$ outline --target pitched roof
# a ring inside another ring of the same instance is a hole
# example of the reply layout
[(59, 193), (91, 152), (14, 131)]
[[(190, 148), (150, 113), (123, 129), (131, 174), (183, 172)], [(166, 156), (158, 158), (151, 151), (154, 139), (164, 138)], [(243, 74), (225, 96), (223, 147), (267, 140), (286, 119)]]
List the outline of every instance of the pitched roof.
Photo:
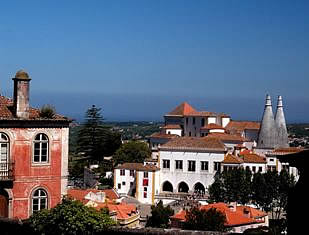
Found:
[(90, 200), (85, 199), (85, 197), (88, 193), (92, 192), (95, 193), (100, 192), (104, 192), (107, 199), (108, 198), (110, 200), (114, 200), (119, 198), (118, 194), (112, 189), (96, 190), (98, 189), (68, 189), (67, 194), (69, 196), (73, 198), (82, 202), (87, 202)]
[(260, 163), (265, 164), (266, 162), (266, 158), (263, 157), (253, 153), (248, 153), (250, 154), (243, 154), (239, 156), (243, 159), (243, 161), (246, 163)]
[(166, 143), (162, 145), (161, 145), (160, 149), (162, 150), (166, 149), (185, 150), (206, 150), (221, 151), (225, 151), (225, 147), (224, 145), (219, 139), (207, 137), (202, 138), (198, 137), (178, 137), (180, 138), (175, 138), (170, 140)]
[(260, 128), (260, 122), (250, 121), (230, 121), (225, 128), (226, 128), (227, 131), (232, 134), (242, 134), (240, 133), (246, 130), (254, 130), (258, 131)]
[[(249, 224), (258, 223), (262, 221), (258, 219), (260, 218), (268, 215), (262, 211), (252, 208), (248, 206), (236, 206), (235, 210), (231, 209), (227, 204), (220, 202), (219, 203), (215, 203), (202, 206), (198, 209), (203, 210), (208, 210), (212, 208), (214, 208), (225, 216), (226, 219), (225, 226), (229, 227), (246, 225)], [(178, 212), (178, 213), (171, 217), (171, 219), (177, 219), (175, 220), (185, 221), (186, 219), (186, 210), (182, 210)]]
[(160, 169), (160, 168), (157, 167), (151, 164), (147, 164), (145, 165), (142, 163), (122, 163), (124, 164), (120, 164), (115, 167), (115, 169), (125, 169), (129, 170), (146, 171), (156, 171)]
[(222, 163), (229, 164), (240, 164), (244, 162), (242, 158), (236, 156), (231, 154), (227, 154), (226, 156), (225, 154), (224, 161), (223, 159)]
[(167, 116), (183, 116), (195, 111), (196, 111), (193, 107), (186, 102), (184, 102), (178, 106), (173, 110), (166, 115)]
[[(21, 120), (14, 115), (13, 106), (13, 100), (9, 98), (2, 96), (0, 96), (0, 120)], [(52, 120), (59, 121), (70, 121), (70, 119), (61, 115), (57, 114), (51, 119), (41, 118), (40, 115), (40, 110), (35, 108), (30, 107), (29, 110), (29, 119), (26, 120), (43, 120), (54, 121)]]
[(246, 142), (247, 140), (247, 139), (239, 135), (235, 135), (226, 133), (210, 133), (206, 136), (209, 137), (215, 138), (219, 139), (224, 142), (227, 141), (227, 142), (229, 141), (242, 142)]
[(116, 212), (117, 214), (117, 220), (121, 220), (128, 219), (132, 216), (137, 214), (138, 212), (135, 205), (133, 204), (128, 204), (124, 203), (116, 204), (108, 203), (104, 205), (100, 205), (98, 206), (102, 208), (107, 207), (110, 213), (111, 212)]

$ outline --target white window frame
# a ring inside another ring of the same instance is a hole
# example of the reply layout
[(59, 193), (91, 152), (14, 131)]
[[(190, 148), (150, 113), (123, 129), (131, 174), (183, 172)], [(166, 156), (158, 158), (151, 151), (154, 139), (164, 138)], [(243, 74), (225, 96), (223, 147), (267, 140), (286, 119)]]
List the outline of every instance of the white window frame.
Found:
[[(48, 209), (48, 194), (46, 190), (42, 188), (38, 188), (34, 190), (31, 197), (31, 212), (32, 214), (43, 209)], [(34, 200), (37, 200), (37, 205), (38, 209), (36, 210), (34, 210), (34, 204), (35, 206)], [(42, 206), (43, 201), (45, 201), (45, 205)], [(38, 192), (38, 194), (36, 197), (36, 192)]]
[[(49, 157), (49, 139), (47, 135), (43, 133), (38, 133), (35, 137), (35, 138), (33, 142), (33, 155), (32, 160), (34, 164), (44, 164), (49, 163), (50, 158)], [(43, 155), (43, 150), (45, 150), (45, 145), (46, 147), (46, 155)], [(42, 160), (43, 157), (46, 157), (46, 160)], [(37, 155), (36, 151), (38, 150), (38, 155)], [(35, 159), (38, 157), (38, 160)], [(37, 147), (36, 145), (38, 145), (38, 149)], [(45, 137), (46, 139), (42, 138)]]

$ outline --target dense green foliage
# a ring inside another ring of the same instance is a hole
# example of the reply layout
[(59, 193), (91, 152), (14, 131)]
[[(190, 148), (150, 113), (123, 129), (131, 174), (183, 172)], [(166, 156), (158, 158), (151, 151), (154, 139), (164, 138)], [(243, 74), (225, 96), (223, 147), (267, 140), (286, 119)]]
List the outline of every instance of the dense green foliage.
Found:
[(213, 231), (226, 231), (226, 229), (224, 225), (226, 220), (225, 216), (219, 211), (218, 211), (214, 208), (212, 208), (208, 210), (201, 210), (198, 208), (194, 207), (187, 211), (186, 216), (186, 221), (184, 224), (184, 229), (192, 230)]
[(275, 171), (269, 171), (265, 173), (255, 173), (252, 177), (250, 172), (247, 171), (240, 168), (229, 171), (216, 175), (214, 183), (209, 188), (210, 200), (213, 202), (224, 202), (228, 203), (232, 202), (236, 202), (241, 204), (252, 203), (261, 208), (267, 212), (271, 212), (274, 218), (279, 219), (286, 210), (287, 206), (288, 190), (295, 185), (295, 181), (294, 177), (284, 170), (279, 173)]
[(114, 165), (116, 166), (119, 164), (127, 162), (134, 163), (134, 162), (141, 163), (145, 160), (143, 159), (149, 158), (151, 155), (151, 151), (148, 146), (145, 142), (135, 141), (129, 141), (129, 142), (122, 144), (122, 145), (116, 152), (113, 157)]
[(174, 211), (168, 206), (164, 207), (162, 201), (158, 201), (160, 202), (155, 206), (151, 206), (151, 215), (148, 219), (146, 225), (146, 227), (150, 227), (167, 228), (169, 227), (169, 219), (174, 213)]
[(112, 154), (117, 149), (118, 149), (121, 144), (120, 135), (112, 132), (105, 126), (103, 124), (103, 118), (100, 112), (102, 109), (93, 106), (87, 110), (86, 115), (85, 121), (78, 133), (77, 140), (77, 152), (82, 154), (86, 158), (92, 161), (97, 162), (102, 161), (104, 156), (108, 156)]
[(107, 210), (96, 211), (95, 209), (84, 206), (81, 202), (77, 201), (73, 201), (68, 198), (63, 199), (61, 204), (59, 204), (55, 207), (50, 210), (45, 209), (38, 212), (31, 216), (29, 220), (30, 225), (36, 233), (49, 235), (50, 234), (93, 234), (101, 232), (108, 228), (110, 226), (115, 225), (115, 223), (110, 217)]
[(229, 171), (225, 171), (221, 173), (217, 173), (214, 183), (209, 187), (210, 201), (217, 202), (236, 202), (241, 204), (245, 204), (250, 201), (251, 187), (251, 180), (252, 176), (251, 171), (240, 168), (238, 169), (234, 169)]

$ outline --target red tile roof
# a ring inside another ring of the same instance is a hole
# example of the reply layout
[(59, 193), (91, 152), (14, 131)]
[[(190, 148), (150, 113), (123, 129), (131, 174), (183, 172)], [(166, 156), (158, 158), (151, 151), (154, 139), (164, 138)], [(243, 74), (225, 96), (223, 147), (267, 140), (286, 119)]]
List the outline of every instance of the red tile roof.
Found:
[(207, 137), (202, 138), (198, 137), (178, 137), (180, 138), (175, 138), (170, 140), (166, 143), (162, 145), (161, 145), (160, 149), (163, 150), (171, 149), (180, 150), (208, 150), (221, 151), (225, 151), (225, 147), (224, 145), (219, 139)]
[(225, 154), (224, 161), (223, 159), (222, 163), (229, 164), (240, 164), (244, 162), (243, 159), (237, 156), (231, 154), (227, 154), (226, 156)]
[(226, 133), (210, 133), (206, 136), (208, 137), (217, 138), (224, 142), (225, 141), (231, 141), (242, 142), (246, 142), (247, 140), (247, 139), (243, 137), (238, 135), (234, 135)]
[[(0, 96), (0, 120), (18, 120), (18, 118), (14, 115), (13, 108), (13, 100), (9, 98), (2, 96)], [(41, 118), (40, 115), (40, 110), (35, 108), (30, 107), (29, 112), (29, 119), (27, 120), (46, 120), (65, 121), (71, 121), (68, 118), (61, 115), (57, 114), (51, 119)]]
[[(135, 205), (131, 204), (121, 203), (120, 204), (109, 202), (108, 201), (103, 203), (99, 202), (95, 202), (95, 209), (99, 210), (102, 208), (108, 208), (110, 213), (111, 212), (116, 212), (117, 216), (117, 220), (123, 220), (128, 219), (132, 216), (133, 216), (139, 213), (138, 212)], [(92, 189), (80, 190), (82, 189), (69, 189), (68, 192), (68, 196), (80, 201), (85, 205), (91, 200), (89, 200), (85, 199), (85, 196), (90, 192), (96, 193), (99, 192), (104, 192), (106, 196), (106, 198), (111, 199), (109, 200), (119, 199), (119, 197), (115, 192), (113, 189), (100, 190)]]
[(263, 157), (259, 155), (252, 153), (248, 154), (244, 154), (240, 155), (240, 156), (246, 164), (247, 163), (258, 163), (265, 164), (266, 162), (266, 158)]
[[(246, 206), (236, 206), (235, 210), (231, 209), (227, 204), (223, 203), (215, 203), (213, 204), (205, 205), (200, 207), (200, 210), (208, 210), (212, 208), (214, 208), (224, 214), (226, 221), (225, 226), (229, 227), (246, 225), (248, 224), (259, 223), (261, 222), (260, 218), (268, 215), (262, 211)], [(186, 210), (182, 210), (170, 218), (173, 219), (177, 219), (175, 220), (185, 221), (186, 219)]]
[(232, 134), (242, 134), (240, 133), (246, 130), (259, 130), (260, 128), (260, 122), (250, 121), (230, 121), (225, 128), (226, 128), (227, 131)]
[(67, 194), (68, 196), (73, 198), (74, 199), (78, 200), (82, 202), (87, 202), (90, 200), (85, 199), (85, 196), (90, 192), (96, 193), (99, 192), (104, 192), (107, 199), (108, 198), (110, 200), (114, 200), (119, 198), (118, 194), (112, 189), (96, 190), (98, 189), (84, 189), (86, 190), (80, 189), (68, 189)]
[(183, 116), (195, 111), (196, 111), (195, 109), (186, 102), (183, 103), (178, 106), (173, 110), (166, 115), (167, 116)]
[(104, 205), (99, 205), (99, 208), (106, 207), (109, 209), (109, 212), (116, 212), (117, 214), (117, 219), (120, 220), (128, 219), (132, 216), (137, 214), (138, 212), (135, 205), (133, 204), (128, 204), (124, 203), (116, 204), (108, 203)]

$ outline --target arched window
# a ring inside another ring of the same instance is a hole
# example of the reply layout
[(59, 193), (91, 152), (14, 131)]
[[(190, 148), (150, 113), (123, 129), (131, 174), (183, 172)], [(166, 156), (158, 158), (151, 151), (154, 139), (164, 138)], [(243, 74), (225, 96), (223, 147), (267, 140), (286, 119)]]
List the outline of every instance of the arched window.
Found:
[(32, 213), (43, 209), (47, 209), (48, 207), (48, 197), (47, 193), (44, 189), (40, 188), (34, 191), (32, 195)]
[(48, 150), (49, 143), (48, 138), (45, 134), (39, 133), (41, 134), (36, 135), (34, 142), (34, 149), (33, 162), (36, 163), (46, 163), (49, 161)]
[(173, 192), (173, 188), (172, 184), (168, 181), (165, 181), (163, 184), (162, 191), (169, 192)]
[(7, 135), (3, 133), (0, 133), (0, 171), (0, 176), (2, 176), (3, 172), (7, 172), (8, 171), (9, 155), (9, 139)]

